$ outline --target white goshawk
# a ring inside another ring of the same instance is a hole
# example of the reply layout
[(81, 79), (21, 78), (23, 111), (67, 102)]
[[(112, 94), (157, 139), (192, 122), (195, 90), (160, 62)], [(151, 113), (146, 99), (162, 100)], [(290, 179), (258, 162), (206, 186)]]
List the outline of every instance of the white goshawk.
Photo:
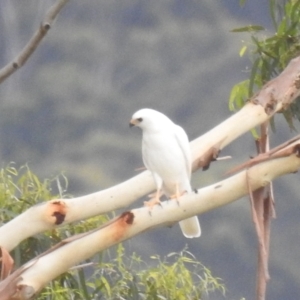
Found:
[[(150, 206), (160, 203), (159, 199), (162, 192), (169, 197), (178, 199), (183, 194), (192, 192), (190, 181), (191, 177), (191, 156), (190, 147), (187, 135), (183, 128), (175, 124), (166, 116), (156, 110), (145, 108), (134, 113), (130, 122), (130, 126), (135, 126), (139, 127), (143, 130), (142, 149), (143, 161), (146, 168), (152, 173), (157, 189), (155, 198), (151, 201), (147, 204)], [(197, 216), (195, 216), (178, 222), (185, 237), (190, 238), (198, 237), (202, 234)]]

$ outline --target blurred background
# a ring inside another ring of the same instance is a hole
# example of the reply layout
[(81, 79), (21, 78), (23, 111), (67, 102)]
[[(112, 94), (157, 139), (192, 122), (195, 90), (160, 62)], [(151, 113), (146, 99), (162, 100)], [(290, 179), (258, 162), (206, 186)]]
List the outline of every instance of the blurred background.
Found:
[[(141, 146), (141, 132), (137, 129), (129, 129), (128, 122), (135, 111), (144, 107), (154, 108), (166, 114), (177, 123), (184, 127), (191, 140), (201, 135), (233, 114), (228, 108), (229, 93), (234, 84), (249, 77), (248, 69), (252, 65), (248, 57), (239, 57), (239, 50), (249, 39), (249, 35), (229, 32), (234, 28), (255, 24), (264, 25), (267, 29), (263, 34), (268, 35), (272, 33), (267, 1), (251, 0), (242, 9), (237, 1), (157, 0), (153, 1), (139, 0), (93, 0), (85, 1), (73, 0), (62, 10), (55, 24), (27, 64), (0, 85), (0, 165), (5, 166), (12, 161), (18, 166), (28, 164), (33, 171), (41, 177), (50, 177), (63, 172), (69, 180), (68, 192), (76, 197), (110, 187), (127, 179), (136, 174), (135, 168), (142, 167)], [(134, 238), (125, 243), (127, 250), (136, 252), (146, 260), (152, 254), (166, 255), (170, 252), (182, 250), (186, 246), (214, 275), (223, 279), (227, 289), (226, 299), (254, 299), (257, 243), (248, 200), (244, 198), (230, 205), (201, 215), (202, 235), (200, 239), (188, 240), (181, 235), (179, 227), (157, 229)], [(268, 288), (267, 299), (298, 299), (300, 294), (299, 231), (299, 200), (298, 175), (292, 174), (279, 179), (274, 183), (277, 217), (272, 224), (270, 268), (271, 280)], [(27, 42), (42, 21), (46, 11), (54, 1), (26, 0), (1, 0), (0, 5), (0, 67), (14, 58)], [(226, 170), (248, 159), (250, 155), (255, 155), (255, 148), (252, 136), (248, 133), (223, 150), (222, 155), (231, 155), (234, 159), (213, 164), (207, 172), (199, 171), (193, 175), (193, 186), (200, 188), (222, 179)], [(271, 133), (271, 144), (275, 146), (295, 136), (279, 115), (276, 119), (276, 132)], [(133, 205), (138, 208), (143, 204), (142, 199)], [(220, 294), (210, 299), (224, 299)]]

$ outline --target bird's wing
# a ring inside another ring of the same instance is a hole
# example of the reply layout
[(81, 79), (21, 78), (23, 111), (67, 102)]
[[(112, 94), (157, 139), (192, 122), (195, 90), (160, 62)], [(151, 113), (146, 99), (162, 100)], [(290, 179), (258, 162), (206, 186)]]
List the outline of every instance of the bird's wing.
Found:
[(183, 128), (177, 125), (175, 125), (175, 137), (178, 144), (184, 156), (187, 173), (189, 177), (191, 176), (191, 172), (192, 160), (191, 155), (190, 146), (187, 134), (186, 133)]
[(142, 140), (142, 156), (143, 162), (145, 167), (149, 170), (149, 166), (148, 157), (146, 151), (146, 146), (144, 140)]
[(155, 163), (153, 166), (153, 157), (157, 156), (155, 152), (157, 150), (149, 145), (149, 141), (145, 135), (143, 133), (142, 148), (142, 155), (144, 164), (147, 169), (151, 172), (157, 188), (159, 190), (161, 190), (163, 184), (163, 180), (160, 176), (156, 171), (155, 168)]

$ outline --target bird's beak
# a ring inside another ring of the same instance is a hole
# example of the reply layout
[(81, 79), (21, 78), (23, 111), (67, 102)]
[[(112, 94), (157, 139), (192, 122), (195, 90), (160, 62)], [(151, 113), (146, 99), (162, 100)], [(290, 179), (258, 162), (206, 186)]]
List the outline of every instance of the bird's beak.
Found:
[(138, 123), (136, 119), (131, 119), (129, 123), (129, 126), (130, 128), (134, 126)]

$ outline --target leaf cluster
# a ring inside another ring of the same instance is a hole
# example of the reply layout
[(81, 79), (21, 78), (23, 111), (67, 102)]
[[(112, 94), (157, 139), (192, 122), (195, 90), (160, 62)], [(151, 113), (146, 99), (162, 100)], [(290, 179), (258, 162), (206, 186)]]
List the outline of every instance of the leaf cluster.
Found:
[(169, 300), (202, 299), (203, 294), (216, 291), (225, 294), (225, 287), (219, 278), (214, 278), (209, 270), (194, 258), (192, 254), (185, 249), (179, 253), (171, 253), (163, 259), (156, 255), (152, 256), (149, 265), (144, 261), (135, 253), (129, 256), (125, 254), (125, 250), (122, 244), (118, 244), (113, 258), (107, 251), (108, 259), (100, 261), (96, 264), (94, 273), (86, 280), (89, 292), (85, 294), (83, 299), (106, 299), (111, 300), (124, 299), (143, 299), (147, 300), (164, 299)]
[[(249, 98), (253, 96), (257, 90), (261, 88), (267, 82), (281, 73), (291, 59), (300, 55), (300, 0), (279, 1), (275, 0), (269, 0), (270, 11), (270, 16), (274, 29), (274, 34), (268, 37), (261, 35), (262, 31), (266, 30), (263, 26), (257, 25), (252, 25), (232, 30), (234, 32), (248, 32), (251, 36), (251, 43), (242, 47), (240, 51), (240, 56), (244, 56), (246, 52), (250, 53), (252, 64), (248, 79), (238, 83), (232, 88), (229, 100), (229, 106), (230, 110), (236, 110), (241, 108)], [(297, 100), (283, 113), (290, 128), (294, 129), (293, 121), (296, 117), (300, 122), (300, 101)]]

